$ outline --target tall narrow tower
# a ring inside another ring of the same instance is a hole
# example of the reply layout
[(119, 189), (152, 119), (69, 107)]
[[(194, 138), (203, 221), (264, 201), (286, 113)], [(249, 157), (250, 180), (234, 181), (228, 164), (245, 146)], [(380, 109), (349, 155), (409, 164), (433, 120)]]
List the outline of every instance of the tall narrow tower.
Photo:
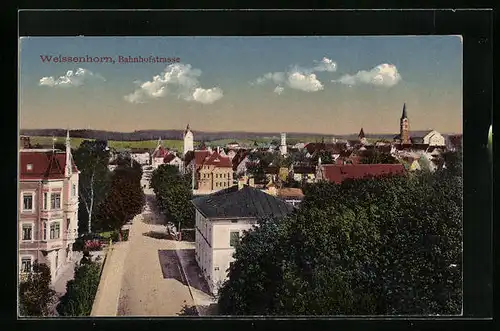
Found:
[(194, 151), (194, 139), (192, 131), (190, 129), (189, 124), (188, 124), (185, 131), (184, 130), (183, 138), (184, 142), (183, 155), (185, 156), (187, 152), (192, 151)]
[(72, 174), (72, 166), (71, 159), (72, 161), (71, 152), (71, 143), (70, 139), (69, 130), (67, 130), (67, 135), (65, 144), (66, 146), (66, 154), (65, 177), (70, 177)]
[(286, 133), (281, 133), (281, 137), (280, 150), (281, 155), (286, 155), (287, 153), (286, 135)]
[(404, 144), (409, 144), (410, 142), (409, 129), (409, 120), (407, 116), (406, 106), (405, 102), (404, 104), (402, 114), (400, 121), (400, 135), (401, 143)]

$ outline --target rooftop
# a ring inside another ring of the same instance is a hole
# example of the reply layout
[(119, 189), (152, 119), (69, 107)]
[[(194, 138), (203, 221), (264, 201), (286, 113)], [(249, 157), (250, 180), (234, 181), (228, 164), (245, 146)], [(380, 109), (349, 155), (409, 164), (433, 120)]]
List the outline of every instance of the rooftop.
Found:
[(192, 202), (199, 211), (208, 218), (214, 219), (249, 218), (279, 217), (283, 217), (292, 212), (294, 207), (278, 198), (265, 193), (258, 189), (246, 186), (240, 189), (236, 185), (227, 189), (216, 192), (209, 195), (193, 199)]

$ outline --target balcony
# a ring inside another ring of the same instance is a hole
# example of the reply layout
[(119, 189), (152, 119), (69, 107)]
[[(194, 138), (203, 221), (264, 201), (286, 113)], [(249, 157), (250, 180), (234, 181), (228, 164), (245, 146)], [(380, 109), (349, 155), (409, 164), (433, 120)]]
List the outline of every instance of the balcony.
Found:
[(46, 219), (62, 218), (64, 217), (64, 213), (63, 209), (57, 209), (55, 210), (42, 210), (40, 214), (40, 217)]

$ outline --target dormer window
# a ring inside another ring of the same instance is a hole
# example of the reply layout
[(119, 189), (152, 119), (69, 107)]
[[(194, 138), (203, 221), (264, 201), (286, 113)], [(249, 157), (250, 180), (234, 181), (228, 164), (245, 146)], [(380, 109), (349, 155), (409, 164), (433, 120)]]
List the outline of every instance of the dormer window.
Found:
[(33, 169), (33, 164), (27, 164), (27, 171), (32, 171)]

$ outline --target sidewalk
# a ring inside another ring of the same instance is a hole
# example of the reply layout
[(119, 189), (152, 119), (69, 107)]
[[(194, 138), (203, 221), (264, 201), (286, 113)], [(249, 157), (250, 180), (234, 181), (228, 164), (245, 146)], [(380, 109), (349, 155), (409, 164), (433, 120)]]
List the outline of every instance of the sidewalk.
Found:
[(117, 312), (120, 293), (122, 282), (125, 259), (127, 255), (129, 246), (129, 241), (114, 243), (109, 249), (103, 269), (99, 285), (93, 305), (92, 309), (91, 316), (117, 316)]
[(215, 298), (210, 293), (208, 286), (203, 278), (200, 278), (199, 273), (200, 273), (199, 268), (195, 260), (194, 251), (195, 253), (195, 244), (191, 242), (182, 242), (176, 242), (176, 252), (181, 265), (181, 267), (189, 287), (195, 305), (199, 315), (202, 316), (211, 315), (213, 310), (214, 310), (217, 302)]

